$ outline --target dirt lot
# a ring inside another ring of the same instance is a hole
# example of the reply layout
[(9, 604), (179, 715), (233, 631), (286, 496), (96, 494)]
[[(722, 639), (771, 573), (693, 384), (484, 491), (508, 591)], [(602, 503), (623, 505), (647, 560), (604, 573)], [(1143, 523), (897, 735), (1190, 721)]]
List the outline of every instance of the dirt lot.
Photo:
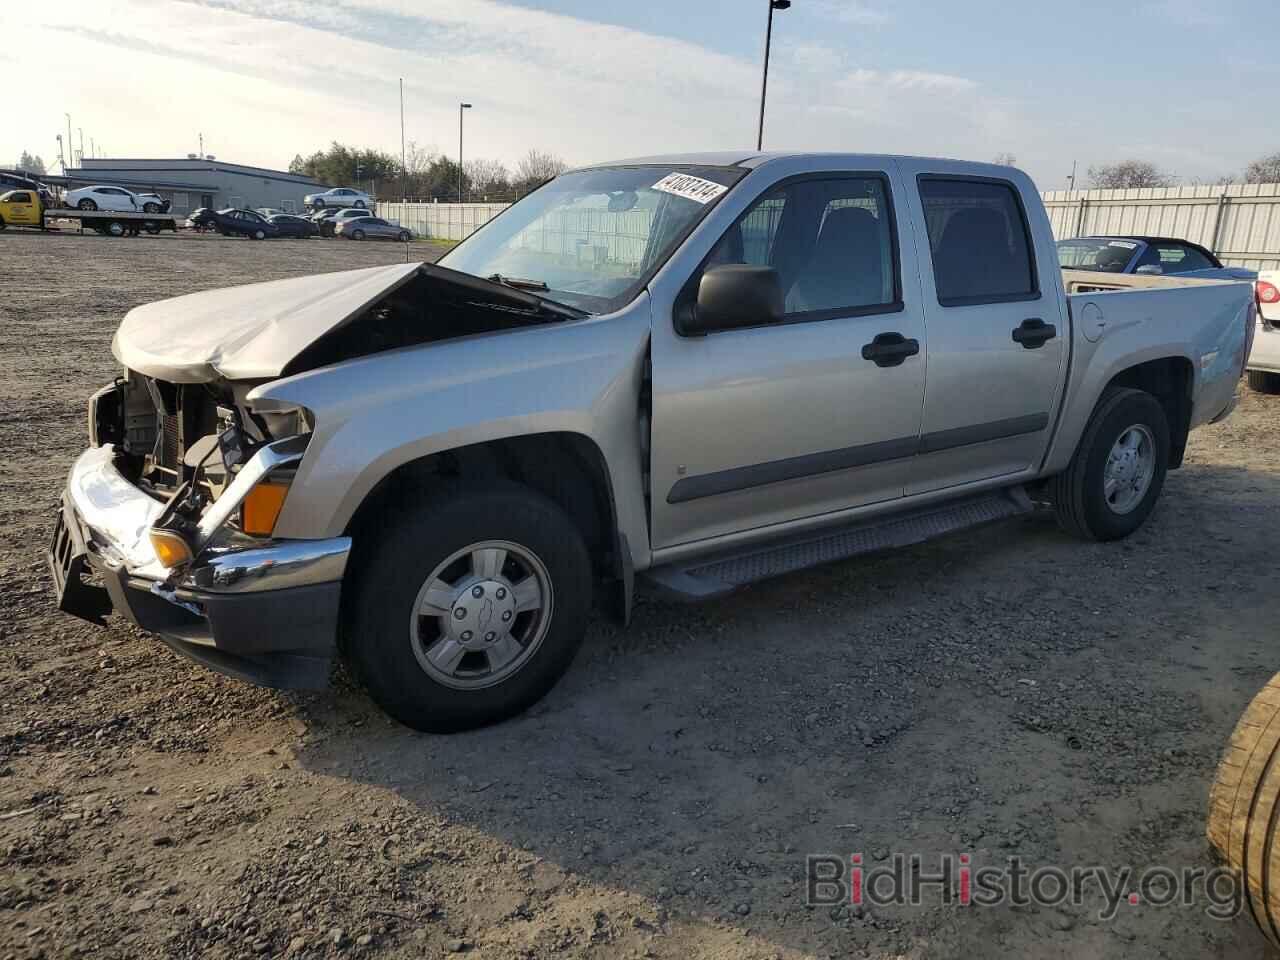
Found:
[(341, 674), (331, 694), (293, 695), (257, 689), (190, 665), (119, 620), (104, 631), (54, 613), (42, 554), (65, 470), (85, 442), (84, 397), (115, 373), (108, 342), (125, 309), (146, 301), (215, 286), (400, 260), (403, 248), (318, 241), (265, 243), (187, 236), (128, 240), (10, 233), (0, 237), (0, 897), (0, 957), (701, 957), (1257, 957), (1266, 953), (1249, 920), (1210, 920), (1203, 908), (1122, 903), (1114, 920), (1100, 920), (1101, 894), (1088, 889), (1081, 906), (945, 906), (934, 887), (919, 906), (805, 908), (805, 854), (862, 854), (867, 866), (891, 864), (894, 854), (969, 855), (976, 866), (1018, 856), (1029, 866), (1208, 867), (1202, 824), (1212, 767), (1240, 710), (1279, 665), (1270, 577), (1280, 516), (1280, 399), (1248, 394), (1229, 422), (1199, 431), (1150, 524), (1124, 544), (1081, 545), (1038, 516), (765, 584), (731, 599), (692, 608), (643, 596), (630, 630), (598, 623), (567, 679), (532, 714), (493, 729), (446, 738), (414, 734), (390, 722)]

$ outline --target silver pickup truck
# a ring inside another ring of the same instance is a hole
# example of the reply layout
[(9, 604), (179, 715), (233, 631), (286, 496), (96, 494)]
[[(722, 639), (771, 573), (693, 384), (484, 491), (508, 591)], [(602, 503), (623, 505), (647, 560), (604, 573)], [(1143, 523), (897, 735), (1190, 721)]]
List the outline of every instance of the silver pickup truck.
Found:
[(594, 603), (625, 623), (637, 579), (690, 598), (724, 594), (754, 580), (1051, 506), (1065, 531), (1098, 541), (1126, 537), (1149, 516), (1168, 470), (1180, 466), (1189, 430), (1229, 414), (1254, 331), (1254, 291), (1249, 283), (1061, 272), (1047, 218), (1030, 178), (1010, 167), (891, 156), (736, 153), (657, 157), (593, 166), (563, 174), (505, 211), (434, 265), (410, 263), (216, 290), (138, 307), (125, 317), (112, 346), (124, 372), (89, 401), (90, 446), (72, 467), (49, 556), (61, 609), (100, 623), (113, 609), (197, 661), (255, 682), (292, 687), (323, 686), (340, 651), (387, 713), (423, 731), (459, 730), (509, 717), (542, 697), (571, 663)]

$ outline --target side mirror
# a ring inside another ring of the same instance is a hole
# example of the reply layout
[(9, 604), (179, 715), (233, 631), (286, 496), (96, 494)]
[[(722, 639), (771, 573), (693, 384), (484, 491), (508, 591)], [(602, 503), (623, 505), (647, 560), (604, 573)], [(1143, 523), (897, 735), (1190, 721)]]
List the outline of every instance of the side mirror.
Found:
[(716, 331), (763, 325), (780, 321), (784, 314), (784, 296), (778, 271), (770, 267), (741, 264), (723, 264), (706, 269), (699, 281), (696, 301), (690, 314), (682, 317), (679, 332), (687, 336), (699, 336)]
[(1137, 267), (1134, 274), (1151, 275), (1162, 275), (1163, 271), (1162, 267), (1158, 265), (1151, 264)]

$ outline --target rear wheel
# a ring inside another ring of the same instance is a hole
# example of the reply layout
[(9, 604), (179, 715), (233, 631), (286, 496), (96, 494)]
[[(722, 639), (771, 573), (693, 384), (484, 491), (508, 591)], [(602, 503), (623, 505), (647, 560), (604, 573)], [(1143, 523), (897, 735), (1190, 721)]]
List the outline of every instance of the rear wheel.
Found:
[(112, 221), (106, 225), (104, 229), (107, 234), (113, 237), (121, 237), (125, 235), (127, 231), (123, 223), (116, 221)]
[(1068, 532), (1085, 539), (1110, 540), (1123, 538), (1139, 528), (1153, 509), (1164, 482), (1169, 456), (1169, 428), (1162, 405), (1150, 394), (1133, 388), (1108, 388), (1097, 405), (1067, 470), (1049, 480), (1049, 492), (1059, 524)]
[(144, 228), (148, 234), (157, 235), (160, 233), (160, 229), (159, 225), (151, 223), (146, 223)]
[(365, 204), (363, 200), (358, 200), (353, 203), (354, 208), (361, 209), (365, 209)]
[(1248, 384), (1250, 388), (1258, 392), (1269, 394), (1280, 393), (1280, 375), (1266, 371), (1248, 370)]
[(77, 205), (78, 209), (88, 211), (97, 210), (97, 205), (95, 201), (89, 198), (84, 198), (79, 201)]
[(450, 732), (494, 723), (520, 713), (546, 694), (568, 667), (581, 643), (591, 602), (591, 563), (580, 533), (559, 505), (522, 486), (505, 485), (477, 492), (448, 492), (430, 505), (389, 515), (371, 535), (372, 549), (361, 564), (344, 633), (347, 653), (376, 702), (393, 717), (416, 730)]
[(411, 234), (406, 230), (402, 230), (400, 233), (398, 238), (400, 242), (405, 243), (411, 242), (412, 238)]

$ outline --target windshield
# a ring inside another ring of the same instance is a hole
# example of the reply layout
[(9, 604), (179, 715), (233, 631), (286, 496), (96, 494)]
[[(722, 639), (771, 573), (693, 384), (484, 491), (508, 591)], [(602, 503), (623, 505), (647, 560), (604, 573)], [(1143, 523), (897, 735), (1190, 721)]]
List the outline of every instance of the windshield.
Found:
[(591, 313), (609, 312), (628, 302), (726, 190), (747, 172), (741, 168), (696, 166), (635, 166), (591, 169), (564, 174), (517, 202), (441, 259), (440, 265), (480, 277), (504, 280), (540, 296)]
[(1101, 238), (1084, 238), (1058, 241), (1057, 249), (1060, 268), (1119, 273), (1123, 272), (1140, 245), (1137, 241), (1121, 239)]

